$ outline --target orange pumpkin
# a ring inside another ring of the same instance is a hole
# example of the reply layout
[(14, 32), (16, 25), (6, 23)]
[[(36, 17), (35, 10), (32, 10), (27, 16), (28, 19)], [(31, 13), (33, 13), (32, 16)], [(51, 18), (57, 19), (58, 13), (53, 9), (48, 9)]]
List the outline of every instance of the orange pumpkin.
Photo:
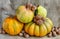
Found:
[(23, 27), (23, 23), (17, 21), (15, 18), (8, 17), (4, 20), (3, 24), (3, 28), (8, 34), (12, 35), (16, 35), (20, 33)]
[(49, 33), (52, 29), (53, 25), (52, 21), (48, 18), (45, 19), (47, 20), (43, 21), (45, 22), (40, 25), (38, 25), (32, 22), (25, 25), (25, 32), (28, 33), (28, 34), (33, 36), (33, 35), (42, 37), (43, 36), (44, 36)]

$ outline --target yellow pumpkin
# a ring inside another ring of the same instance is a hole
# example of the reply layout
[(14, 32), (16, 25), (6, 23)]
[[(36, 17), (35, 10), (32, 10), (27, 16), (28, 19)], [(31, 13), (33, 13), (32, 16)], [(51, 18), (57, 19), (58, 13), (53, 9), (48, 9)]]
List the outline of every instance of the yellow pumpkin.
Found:
[(43, 21), (45, 22), (40, 25), (38, 25), (32, 22), (25, 25), (25, 32), (28, 33), (28, 34), (33, 36), (33, 35), (42, 37), (43, 36), (44, 36), (49, 33), (52, 29), (53, 25), (52, 21), (48, 18), (45, 19), (47, 20)]
[(3, 22), (3, 28), (8, 34), (12, 35), (16, 35), (21, 32), (22, 29), (24, 24), (20, 22), (18, 22), (15, 18), (7, 17)]
[(34, 16), (33, 10), (32, 12), (31, 10), (26, 8), (26, 6), (22, 6), (24, 5), (20, 6), (19, 6), (16, 11), (16, 15), (18, 20), (23, 23), (28, 23), (32, 21)]

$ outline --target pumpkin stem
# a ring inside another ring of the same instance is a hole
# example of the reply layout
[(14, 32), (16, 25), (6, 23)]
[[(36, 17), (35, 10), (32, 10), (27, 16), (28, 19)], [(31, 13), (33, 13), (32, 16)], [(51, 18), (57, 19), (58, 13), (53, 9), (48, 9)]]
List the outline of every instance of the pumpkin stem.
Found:
[(39, 5), (36, 6), (39, 7)]

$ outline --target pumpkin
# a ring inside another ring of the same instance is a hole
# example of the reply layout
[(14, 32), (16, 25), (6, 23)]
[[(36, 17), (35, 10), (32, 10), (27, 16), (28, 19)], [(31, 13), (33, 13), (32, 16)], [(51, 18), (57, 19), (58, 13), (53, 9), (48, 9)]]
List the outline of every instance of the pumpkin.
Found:
[(23, 23), (28, 23), (32, 21), (34, 16), (33, 10), (32, 12), (31, 10), (26, 8), (26, 6), (22, 5), (23, 6), (19, 6), (16, 11), (16, 15), (18, 20)]
[(25, 25), (25, 32), (32, 36), (35, 35), (36, 36), (40, 36), (40, 37), (44, 36), (49, 33), (52, 29), (53, 25), (52, 21), (48, 18), (46, 18), (46, 20), (40, 25), (35, 24), (37, 23), (31, 22)]
[(21, 32), (22, 29), (24, 24), (20, 22), (18, 22), (15, 18), (14, 16), (14, 18), (8, 17), (3, 21), (3, 28), (5, 31), (6, 32), (11, 35), (16, 35)]
[(39, 15), (45, 18), (46, 18), (47, 14), (47, 10), (42, 6), (38, 6), (36, 10), (35, 11), (35, 15)]

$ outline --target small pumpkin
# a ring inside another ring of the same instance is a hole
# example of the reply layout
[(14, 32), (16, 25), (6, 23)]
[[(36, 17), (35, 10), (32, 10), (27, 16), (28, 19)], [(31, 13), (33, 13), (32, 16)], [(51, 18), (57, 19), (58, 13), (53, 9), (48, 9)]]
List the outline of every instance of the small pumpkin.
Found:
[(46, 18), (47, 14), (47, 10), (42, 6), (38, 6), (36, 10), (35, 11), (35, 15), (39, 15), (45, 18)]
[(22, 5), (23, 6), (19, 6), (16, 11), (16, 15), (18, 20), (23, 23), (28, 23), (32, 21), (34, 16), (33, 10), (32, 12), (30, 9), (26, 8), (26, 6)]
[(21, 32), (22, 29), (24, 24), (20, 22), (18, 22), (15, 18), (14, 16), (14, 18), (8, 17), (3, 21), (3, 28), (8, 34), (12, 35), (16, 35)]
[(53, 25), (52, 21), (48, 18), (46, 18), (46, 20), (40, 25), (35, 24), (37, 23), (31, 22), (25, 25), (25, 32), (28, 33), (28, 34), (33, 36), (33, 35), (42, 37), (43, 36), (44, 36), (49, 33), (52, 29)]

